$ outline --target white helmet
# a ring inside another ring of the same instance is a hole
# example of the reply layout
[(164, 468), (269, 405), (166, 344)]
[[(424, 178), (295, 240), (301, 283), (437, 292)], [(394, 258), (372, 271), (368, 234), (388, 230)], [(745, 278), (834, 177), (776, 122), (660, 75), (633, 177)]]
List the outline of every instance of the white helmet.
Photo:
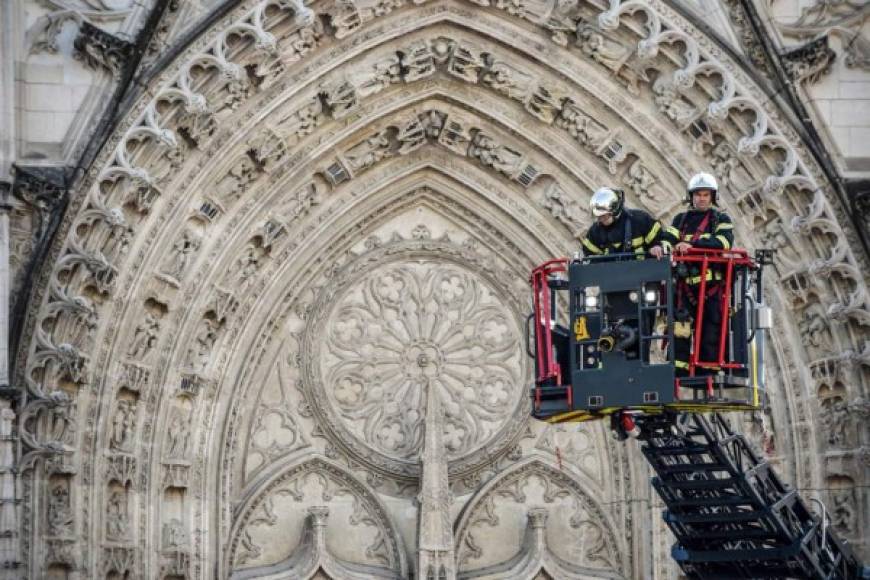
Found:
[(602, 187), (595, 192), (590, 200), (590, 209), (594, 217), (598, 217), (610, 213), (614, 218), (618, 217), (623, 207), (624, 196), (621, 190), (608, 187)]
[(713, 191), (714, 193), (718, 191), (718, 185), (714, 176), (708, 173), (701, 172), (694, 175), (689, 180), (687, 188), (690, 193), (703, 189), (708, 189)]
[(691, 203), (691, 196), (695, 191), (704, 190), (710, 190), (712, 193), (712, 200), (715, 204), (718, 190), (718, 185), (714, 176), (708, 173), (701, 172), (696, 174), (691, 177), (687, 184), (688, 202)]

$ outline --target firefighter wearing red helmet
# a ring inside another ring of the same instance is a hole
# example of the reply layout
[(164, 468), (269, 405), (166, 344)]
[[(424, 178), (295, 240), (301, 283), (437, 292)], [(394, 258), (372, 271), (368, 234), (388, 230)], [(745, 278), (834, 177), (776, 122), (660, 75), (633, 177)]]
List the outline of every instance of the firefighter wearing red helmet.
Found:
[[(708, 173), (696, 173), (687, 183), (687, 202), (692, 208), (675, 216), (671, 225), (664, 230), (663, 243), (666, 249), (678, 254), (687, 252), (691, 248), (730, 250), (733, 244), (733, 224), (729, 215), (717, 209), (718, 184), (714, 176)], [(685, 376), (688, 371), (688, 364), (691, 346), (691, 331), (698, 301), (698, 290), (701, 280), (699, 268), (689, 267), (680, 272), (677, 281), (675, 339), (675, 363), (678, 376)], [(717, 359), (720, 330), (723, 323), (721, 312), (722, 273), (710, 268), (707, 272), (707, 286), (703, 314), (699, 357), (701, 361), (712, 361)], [(699, 369), (697, 374), (707, 374), (717, 369)]]

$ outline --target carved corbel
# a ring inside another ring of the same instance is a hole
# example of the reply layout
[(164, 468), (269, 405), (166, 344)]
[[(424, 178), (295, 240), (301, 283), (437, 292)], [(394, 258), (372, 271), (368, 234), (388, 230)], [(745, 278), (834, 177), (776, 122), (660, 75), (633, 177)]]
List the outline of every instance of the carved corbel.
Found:
[(76, 58), (83, 61), (87, 66), (97, 69), (104, 67), (115, 77), (122, 76), (133, 52), (134, 47), (132, 43), (115, 36), (84, 20), (74, 41), (75, 53)]
[(828, 35), (824, 34), (796, 48), (789, 50), (781, 55), (782, 64), (790, 78), (795, 82), (807, 81), (811, 84), (818, 82), (823, 76), (829, 73), (836, 58), (836, 53), (830, 48)]
[(56, 218), (64, 206), (68, 195), (71, 169), (67, 167), (46, 167), (13, 165), (12, 171), (13, 177), (12, 194), (26, 204), (32, 209), (35, 220), (33, 231), (34, 244), (38, 248), (45, 238), (52, 220)]

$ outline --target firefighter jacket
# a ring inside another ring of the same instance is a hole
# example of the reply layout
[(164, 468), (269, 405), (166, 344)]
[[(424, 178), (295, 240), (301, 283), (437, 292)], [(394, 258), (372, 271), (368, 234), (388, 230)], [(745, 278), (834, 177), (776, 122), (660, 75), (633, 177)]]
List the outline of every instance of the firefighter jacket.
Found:
[(731, 219), (726, 213), (713, 209), (705, 211), (692, 210), (675, 215), (671, 225), (665, 229), (662, 238), (663, 243), (668, 250), (681, 241), (691, 243), (693, 247), (712, 249), (728, 250), (732, 248), (733, 242), (733, 224)]
[(643, 210), (625, 209), (615, 221), (609, 226), (603, 226), (597, 222), (592, 225), (586, 235), (581, 241), (583, 254), (588, 256), (609, 254), (635, 252), (640, 259), (649, 248), (662, 243), (662, 231), (660, 223)]
[[(671, 226), (664, 230), (662, 240), (664, 247), (669, 251), (681, 241), (690, 243), (693, 247), (710, 249), (729, 250), (733, 247), (733, 224), (731, 218), (726, 214), (715, 209), (704, 211), (692, 210), (675, 215)], [(687, 273), (682, 275), (682, 279), (691, 286), (698, 284), (701, 280), (697, 266), (690, 266)], [(722, 280), (720, 268), (712, 267), (707, 272), (707, 282)]]

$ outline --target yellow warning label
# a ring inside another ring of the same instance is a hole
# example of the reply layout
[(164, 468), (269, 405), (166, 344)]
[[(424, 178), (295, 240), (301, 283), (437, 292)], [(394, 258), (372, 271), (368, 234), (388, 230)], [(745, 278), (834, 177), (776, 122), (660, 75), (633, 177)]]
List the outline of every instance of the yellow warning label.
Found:
[(575, 339), (577, 341), (586, 340), (590, 338), (590, 335), (587, 328), (587, 318), (584, 316), (579, 316), (575, 321), (574, 327)]

